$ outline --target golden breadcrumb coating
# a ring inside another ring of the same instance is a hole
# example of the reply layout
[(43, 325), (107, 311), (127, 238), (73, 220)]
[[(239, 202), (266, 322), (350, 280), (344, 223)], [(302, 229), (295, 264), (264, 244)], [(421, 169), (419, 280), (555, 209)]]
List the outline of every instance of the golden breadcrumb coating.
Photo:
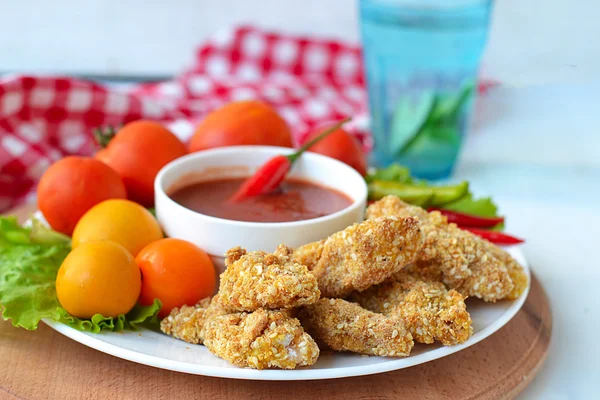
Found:
[(294, 250), (286, 245), (280, 244), (272, 254), (278, 257), (291, 257), (294, 252)]
[(470, 275), (468, 253), (465, 248), (464, 237), (455, 234), (456, 232), (448, 230), (447, 219), (437, 211), (429, 213), (421, 207), (409, 205), (395, 196), (387, 196), (367, 207), (366, 215), (367, 219), (389, 216), (405, 217), (409, 216), (418, 217), (424, 237), (424, 245), (418, 257), (420, 261), (433, 262), (443, 268), (445, 278), (452, 282), (458, 283)]
[(517, 299), (520, 295), (524, 293), (528, 285), (528, 277), (522, 266), (515, 260), (508, 253), (498, 246), (486, 240), (481, 239), (487, 251), (503, 263), (507, 270), (513, 285), (512, 291), (508, 294), (507, 298), (512, 300)]
[(242, 312), (212, 317), (207, 320), (204, 331), (204, 344), (211, 352), (237, 366), (257, 369), (274, 368), (290, 369), (314, 364), (319, 356), (319, 348), (309, 334), (305, 333), (299, 321), (284, 311), (265, 310), (261, 308), (251, 313)]
[(414, 268), (423, 271), (418, 274), (433, 280), (440, 280), (449, 287), (455, 289), (465, 296), (477, 297), (489, 302), (493, 302), (508, 297), (515, 288), (506, 265), (491, 253), (484, 240), (464, 230), (458, 228), (455, 224), (447, 222), (446, 218), (436, 211), (429, 213), (422, 208), (406, 204), (396, 196), (387, 196), (367, 208), (367, 218), (378, 218), (383, 215), (395, 215), (400, 217), (415, 216), (419, 218), (421, 230), (425, 233), (425, 240), (424, 245), (416, 260)]
[(279, 246), (275, 253), (271, 254), (261, 251), (257, 251), (248, 253), (239, 247), (229, 250), (226, 255), (226, 270), (220, 275), (219, 301), (224, 308), (234, 311), (253, 311), (259, 308), (275, 309), (296, 307), (313, 303), (320, 297), (320, 293), (316, 277), (303, 265), (293, 261), (290, 256), (292, 250), (284, 246)]
[[(295, 259), (301, 259), (305, 260), (318, 259), (312, 270), (318, 281), (319, 288), (323, 296), (333, 298), (344, 297), (355, 290), (363, 290), (373, 285), (381, 282), (414, 260), (422, 245), (422, 236), (419, 230), (417, 218), (405, 218), (387, 217), (378, 219), (368, 220), (351, 226), (330, 236), (323, 244), (311, 244), (301, 247)], [(314, 251), (314, 255), (310, 255), (310, 251)]]
[(382, 356), (408, 356), (414, 345), (412, 337), (402, 320), (396, 316), (389, 317), (366, 310), (357, 304), (340, 299), (321, 299), (317, 303), (302, 308), (299, 313), (299, 317), (306, 330), (320, 343), (324, 344), (337, 351), (349, 351), (364, 354)]
[(403, 270), (385, 282), (370, 288), (365, 291), (353, 293), (349, 299), (358, 303), (363, 307), (371, 311), (391, 316), (400, 316), (416, 342), (431, 344), (436, 340), (447, 346), (463, 343), (472, 335), (472, 323), (471, 316), (467, 311), (463, 296), (455, 290), (448, 291), (441, 282), (426, 282), (410, 275)]
[(293, 259), (297, 262), (308, 267), (308, 269), (312, 271), (318, 262), (321, 257), (324, 248), (325, 240), (320, 240), (322, 241), (313, 242), (300, 247), (296, 249), (293, 253)]
[(470, 297), (476, 297), (488, 302), (494, 302), (498, 300), (506, 298), (511, 292), (514, 286), (506, 268), (500, 261), (488, 253), (482, 252), (478, 252), (479, 256), (470, 265), (470, 269), (473, 273), (458, 285), (448, 284), (450, 287), (455, 289), (465, 296)]
[(218, 301), (218, 294), (212, 298), (209, 297), (202, 300), (194, 306), (189, 306), (185, 305), (179, 308), (173, 308), (169, 315), (161, 321), (160, 328), (166, 334), (189, 343), (196, 344), (203, 344), (203, 335), (202, 330), (205, 322), (210, 316), (226, 314), (226, 312), (220, 305)]

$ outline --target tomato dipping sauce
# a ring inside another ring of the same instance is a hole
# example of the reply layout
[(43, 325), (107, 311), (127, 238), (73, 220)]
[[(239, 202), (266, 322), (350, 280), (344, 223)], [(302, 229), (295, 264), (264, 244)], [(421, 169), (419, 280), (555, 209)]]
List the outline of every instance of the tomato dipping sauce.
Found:
[(238, 202), (232, 202), (228, 200), (240, 187), (246, 178), (230, 178), (194, 183), (177, 189), (168, 195), (176, 202), (189, 209), (205, 215), (231, 220), (254, 222), (287, 222), (313, 219), (335, 213), (351, 205), (352, 201), (348, 196), (336, 190), (303, 180), (287, 179), (282, 185), (279, 191), (265, 195), (251, 197)]

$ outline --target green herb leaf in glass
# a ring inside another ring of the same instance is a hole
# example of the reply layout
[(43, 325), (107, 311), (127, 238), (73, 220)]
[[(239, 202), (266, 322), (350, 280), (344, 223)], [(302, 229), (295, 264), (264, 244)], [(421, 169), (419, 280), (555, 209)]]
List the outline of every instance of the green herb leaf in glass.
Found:
[(389, 141), (391, 153), (396, 154), (404, 149), (407, 144), (413, 137), (419, 133), (427, 121), (435, 102), (435, 94), (432, 92), (424, 92), (419, 95), (418, 99), (407, 96), (400, 99), (392, 116), (391, 131)]

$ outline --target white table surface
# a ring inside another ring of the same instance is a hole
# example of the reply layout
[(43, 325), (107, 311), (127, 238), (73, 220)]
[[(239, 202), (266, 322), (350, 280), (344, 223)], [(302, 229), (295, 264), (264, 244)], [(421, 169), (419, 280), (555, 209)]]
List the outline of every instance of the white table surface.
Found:
[(524, 399), (585, 399), (600, 398), (600, 349), (598, 335), (600, 328), (600, 314), (596, 305), (600, 288), (595, 287), (600, 281), (600, 261), (596, 253), (600, 247), (600, 105), (598, 84), (582, 86), (548, 86), (519, 89), (499, 88), (481, 99), (479, 112), (470, 135), (467, 139), (453, 179), (469, 179), (476, 194), (491, 195), (499, 203), (502, 213), (508, 216), (507, 231), (528, 239), (523, 249), (550, 299), (553, 315), (553, 331), (548, 358), (538, 375), (520, 396)]

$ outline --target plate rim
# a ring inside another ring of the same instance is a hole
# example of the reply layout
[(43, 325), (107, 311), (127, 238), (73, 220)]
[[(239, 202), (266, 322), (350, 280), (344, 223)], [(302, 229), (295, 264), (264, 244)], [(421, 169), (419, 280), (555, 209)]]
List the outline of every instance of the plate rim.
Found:
[(528, 284), (526, 289), (496, 321), (474, 334), (464, 343), (452, 346), (443, 346), (431, 351), (408, 357), (387, 360), (383, 362), (360, 366), (338, 367), (323, 369), (307, 369), (283, 370), (269, 369), (261, 370), (215, 366), (177, 361), (146, 354), (106, 342), (88, 333), (76, 330), (62, 323), (47, 319), (41, 320), (52, 329), (74, 341), (101, 352), (132, 362), (157, 368), (196, 375), (233, 379), (275, 381), (320, 380), (325, 379), (335, 379), (376, 374), (407, 368), (445, 357), (463, 350), (476, 344), (487, 338), (507, 324), (519, 312), (528, 296), (531, 285), (531, 273), (529, 264), (520, 248), (514, 247), (507, 250), (516, 258), (523, 267), (528, 277)]

